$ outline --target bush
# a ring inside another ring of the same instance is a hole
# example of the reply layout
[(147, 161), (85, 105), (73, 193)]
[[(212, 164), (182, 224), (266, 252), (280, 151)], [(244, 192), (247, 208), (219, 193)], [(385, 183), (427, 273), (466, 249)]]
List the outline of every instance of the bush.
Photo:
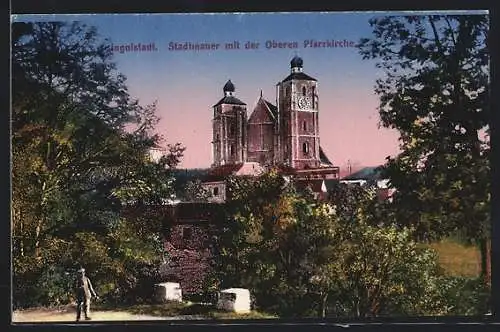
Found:
[(73, 277), (64, 267), (58, 266), (48, 266), (42, 273), (37, 284), (39, 299), (41, 303), (49, 303), (53, 305), (61, 305), (70, 304), (72, 297), (72, 285)]
[(65, 266), (55, 265), (49, 265), (30, 271), (20, 271), (14, 274), (13, 281), (13, 305), (14, 309), (41, 306), (51, 306), (66, 305), (72, 302), (72, 279)]
[(480, 278), (471, 278), (451, 276), (446, 276), (439, 279), (438, 284), (440, 292), (441, 301), (446, 304), (446, 311), (442, 314), (458, 316), (464, 315), (485, 315), (489, 310), (489, 304), (491, 293), (489, 289), (484, 284), (483, 280)]
[(12, 305), (14, 310), (39, 305), (39, 300), (36, 292), (36, 288), (33, 281), (37, 278), (40, 273), (40, 269), (35, 260), (23, 257), (21, 258), (14, 258), (13, 263), (13, 297), (13, 301)]
[(128, 304), (145, 304), (152, 303), (154, 298), (154, 285), (162, 280), (160, 280), (159, 264), (136, 261), (126, 263), (124, 272), (118, 277), (116, 282), (117, 286), (115, 290), (106, 296), (106, 300), (111, 303)]

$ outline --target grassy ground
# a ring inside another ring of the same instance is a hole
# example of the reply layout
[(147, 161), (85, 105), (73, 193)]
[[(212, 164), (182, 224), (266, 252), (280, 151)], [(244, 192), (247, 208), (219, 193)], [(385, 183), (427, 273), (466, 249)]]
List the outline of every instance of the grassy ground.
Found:
[(457, 276), (472, 277), (470, 278), (478, 277), (480, 273), (481, 263), (479, 249), (475, 246), (468, 246), (451, 239), (447, 239), (440, 242), (430, 244), (430, 246), (437, 251), (439, 262), (447, 274)]

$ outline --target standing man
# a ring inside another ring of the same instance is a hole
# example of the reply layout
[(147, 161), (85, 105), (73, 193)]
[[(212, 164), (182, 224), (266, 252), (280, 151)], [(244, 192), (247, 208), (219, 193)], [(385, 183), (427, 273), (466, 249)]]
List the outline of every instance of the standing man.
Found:
[(75, 283), (75, 290), (77, 302), (77, 314), (76, 321), (79, 321), (81, 316), (82, 306), (84, 306), (84, 310), (85, 320), (90, 320), (89, 314), (91, 297), (93, 296), (97, 299), (99, 298), (93, 289), (92, 284), (89, 278), (85, 274), (85, 268), (80, 268), (77, 273), (78, 273)]

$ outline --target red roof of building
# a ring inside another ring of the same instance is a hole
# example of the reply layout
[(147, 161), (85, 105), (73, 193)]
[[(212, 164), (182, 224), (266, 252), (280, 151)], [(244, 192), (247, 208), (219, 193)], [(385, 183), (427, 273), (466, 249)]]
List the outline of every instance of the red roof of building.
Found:
[(236, 164), (229, 164), (218, 166), (211, 168), (206, 176), (205, 175), (204, 181), (221, 181), (228, 177), (228, 176), (233, 175), (239, 170), (240, 170), (243, 165), (243, 163), (238, 163)]

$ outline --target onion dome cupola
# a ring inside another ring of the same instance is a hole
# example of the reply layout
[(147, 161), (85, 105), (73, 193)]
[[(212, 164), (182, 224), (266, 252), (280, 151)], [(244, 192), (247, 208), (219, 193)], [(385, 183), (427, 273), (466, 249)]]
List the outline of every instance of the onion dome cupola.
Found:
[(303, 72), (303, 60), (298, 55), (294, 56), (290, 62), (291, 68), (291, 72), (282, 82), (288, 81), (291, 80), (300, 80), (317, 81), (316, 79), (308, 75)]
[(235, 87), (231, 80), (228, 80), (224, 86), (223, 89), (225, 97), (226, 96), (231, 96), (233, 95), (235, 91)]
[(291, 69), (292, 73), (298, 72), (302, 72), (303, 66), (303, 59), (296, 55), (290, 62), (291, 66)]
[(223, 87), (224, 96), (218, 103), (214, 105), (214, 107), (223, 104), (242, 105), (246, 105), (246, 104), (234, 96), (235, 92), (235, 87), (231, 80), (228, 80)]

